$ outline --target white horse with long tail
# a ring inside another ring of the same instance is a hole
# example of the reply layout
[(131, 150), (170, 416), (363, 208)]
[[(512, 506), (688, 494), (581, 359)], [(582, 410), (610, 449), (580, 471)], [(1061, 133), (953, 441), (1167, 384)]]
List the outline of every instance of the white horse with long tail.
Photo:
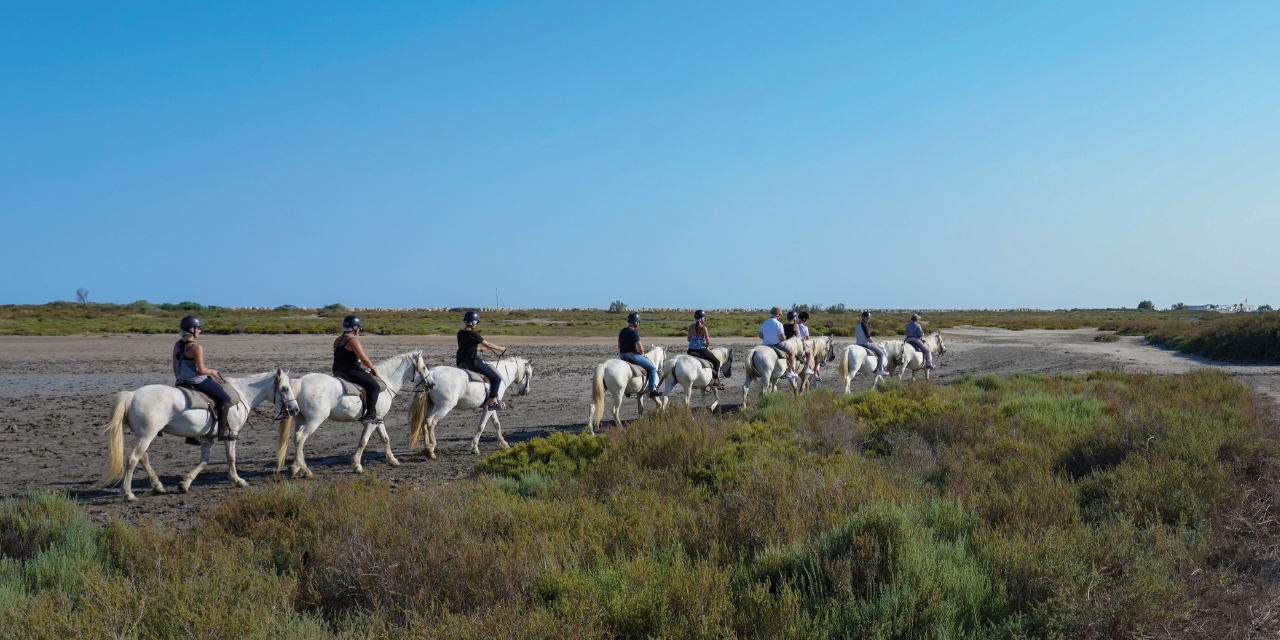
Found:
[[(751, 385), (755, 379), (763, 380), (761, 395), (769, 391), (776, 390), (777, 381), (788, 374), (788, 364), (786, 358), (782, 356), (771, 346), (757, 345), (748, 352), (744, 361), (745, 378), (743, 388), (743, 405), (747, 405), (747, 400)], [(796, 356), (797, 367), (803, 367), (804, 341), (797, 336), (782, 341)], [(798, 395), (800, 388), (797, 377), (787, 376), (792, 388), (792, 393)]]
[[(701, 390), (703, 406), (706, 406), (706, 394), (708, 387), (713, 391), (714, 400), (707, 410), (714, 411), (719, 402), (719, 389), (711, 386), (713, 370), (700, 359), (686, 354), (680, 354), (666, 361), (661, 369), (659, 384), (664, 384), (664, 398), (670, 396), (677, 383), (684, 388), (684, 404), (686, 408), (690, 407), (693, 390)], [(721, 362), (719, 375), (729, 378), (732, 368), (732, 349), (723, 347), (709, 347), (710, 352)], [(665, 409), (665, 400), (661, 406)]]
[[(596, 366), (592, 380), (592, 396), (591, 409), (585, 431), (590, 434), (594, 434), (594, 427), (602, 424), (605, 408), (605, 399), (606, 393), (612, 394), (614, 399), (612, 413), (616, 426), (621, 426), (620, 411), (625, 396), (636, 394), (638, 415), (643, 415), (645, 411), (643, 403), (645, 385), (643, 377), (634, 372), (639, 367), (619, 358), (612, 358)], [(644, 355), (661, 373), (665, 363), (665, 349), (660, 346), (654, 346)], [(664, 405), (658, 403), (659, 409)]]
[(860, 345), (852, 344), (845, 347), (840, 356), (840, 375), (844, 383), (844, 392), (849, 393), (852, 382), (858, 373), (866, 373), (873, 376), (873, 389), (879, 384), (884, 376), (875, 375), (878, 368), (878, 354)]
[[(182, 477), (178, 490), (185, 494), (193, 481), (209, 462), (214, 432), (214, 415), (210, 409), (191, 408), (183, 390), (169, 385), (146, 385), (133, 391), (121, 391), (114, 400), (108, 423), (104, 431), (108, 436), (108, 466), (97, 486), (102, 489), (120, 480), (123, 496), (130, 501), (136, 500), (132, 487), (132, 477), (137, 465), (141, 462), (150, 480), (153, 491), (159, 495), (167, 492), (148, 460), (147, 450), (153, 440), (162, 433), (200, 440), (201, 451), (199, 464)], [(295, 415), (299, 408), (287, 371), (278, 368), (273, 372), (226, 378), (223, 384), (236, 392), (241, 399), (227, 411), (228, 427), (234, 436), (245, 423), (252, 408), (269, 398), (281, 414), (287, 416)], [(249, 484), (237, 475), (235, 451), (236, 440), (225, 441), (229, 480), (237, 486), (245, 487)], [(133, 431), (135, 439), (132, 451), (125, 458), (123, 430), (126, 425)], [(280, 439), (287, 437), (288, 417), (280, 422)]]
[[(479, 441), (490, 418), (495, 422), (500, 447), (510, 448), (503, 436), (501, 424), (496, 411), (489, 410), (486, 403), (490, 384), (471, 379), (473, 372), (450, 366), (438, 366), (430, 369), (426, 375), (423, 390), (415, 395), (410, 412), (410, 450), (414, 448), (418, 439), (425, 433), (426, 456), (431, 459), (436, 459), (436, 427), (451, 410), (458, 409), (469, 410), (484, 409), (476, 434), (472, 440), (472, 454), (479, 454)], [(524, 396), (529, 392), (533, 371), (530, 359), (504, 356), (496, 363), (488, 363), (501, 377), (497, 398), (500, 403), (509, 387), (517, 386), (517, 395)]]
[[(290, 468), (290, 476), (313, 476), (306, 463), (304, 449), (306, 440), (327, 420), (339, 422), (357, 422), (364, 414), (362, 396), (347, 393), (342, 382), (333, 375), (321, 373), (309, 373), (295, 381), (300, 409), (300, 423), (293, 437), (295, 446), (294, 461)], [(357, 449), (350, 461), (355, 472), (363, 472), (362, 455), (372, 433), (376, 430), (384, 443), (386, 459), (391, 466), (400, 466), (393, 453), (391, 442), (382, 420), (389, 411), (395, 397), (407, 383), (413, 381), (422, 382), (426, 369), (420, 350), (397, 355), (377, 363), (376, 368), (387, 393), (379, 393), (376, 408), (377, 423), (365, 423)], [(288, 438), (281, 438), (277, 453), (277, 471), (283, 468), (287, 452)]]
[[(889, 340), (882, 343), (888, 355), (890, 366), (900, 366), (899, 379), (903, 379), (907, 370), (911, 369), (913, 382), (916, 377), (916, 373), (921, 370), (925, 370), (925, 380), (931, 379), (931, 371), (925, 367), (924, 354), (914, 347), (907, 344), (902, 340)], [(936, 366), (937, 359), (947, 351), (940, 331), (925, 336), (923, 340), (931, 351)]]

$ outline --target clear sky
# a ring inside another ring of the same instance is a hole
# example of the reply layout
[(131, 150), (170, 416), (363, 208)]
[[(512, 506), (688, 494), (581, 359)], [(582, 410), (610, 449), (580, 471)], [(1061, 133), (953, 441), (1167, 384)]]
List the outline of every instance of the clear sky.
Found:
[(1280, 3), (1068, 3), (570, 3), (128, 3), (4, 2), (0, 22), (0, 219), (6, 268), (0, 278), (0, 304), (70, 299), (82, 285), (95, 301), (195, 301), (220, 305), (488, 306), (497, 288), (508, 306), (713, 306), (843, 302), (853, 307), (1071, 307), (1242, 301), (1280, 303)]

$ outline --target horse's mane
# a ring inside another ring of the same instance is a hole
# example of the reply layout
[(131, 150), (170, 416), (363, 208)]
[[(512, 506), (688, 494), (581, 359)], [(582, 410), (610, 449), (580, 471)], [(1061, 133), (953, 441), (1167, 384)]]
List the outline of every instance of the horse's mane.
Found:
[(380, 371), (385, 369), (389, 369), (396, 364), (402, 361), (410, 359), (420, 353), (419, 351), (413, 351), (395, 355), (376, 363), (376, 367)]

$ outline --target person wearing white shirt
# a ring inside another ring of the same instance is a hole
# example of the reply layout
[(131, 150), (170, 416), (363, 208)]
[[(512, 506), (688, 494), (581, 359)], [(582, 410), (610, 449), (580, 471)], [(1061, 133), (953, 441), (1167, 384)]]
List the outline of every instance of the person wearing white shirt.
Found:
[(786, 374), (787, 378), (796, 378), (795, 370), (795, 356), (790, 347), (786, 344), (784, 328), (778, 317), (781, 313), (781, 309), (775, 305), (770, 311), (770, 317), (760, 327), (759, 335), (764, 345), (773, 347), (783, 352), (786, 356), (788, 364), (788, 370)]

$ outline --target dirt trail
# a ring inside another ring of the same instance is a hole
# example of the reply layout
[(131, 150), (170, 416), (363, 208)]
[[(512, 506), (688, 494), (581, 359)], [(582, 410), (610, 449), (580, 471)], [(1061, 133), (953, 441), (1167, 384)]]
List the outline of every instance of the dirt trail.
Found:
[[(0, 479), (0, 495), (11, 496), (42, 489), (73, 491), (95, 518), (117, 513), (129, 519), (152, 518), (181, 527), (236, 491), (228, 485), (220, 446), (214, 449), (213, 461), (186, 495), (150, 495), (144, 473), (134, 475), (139, 503), (123, 505), (117, 491), (97, 492), (89, 488), (102, 470), (106, 443), (100, 432), (114, 393), (146, 384), (172, 382), (166, 366), (174, 336), (93, 335), (57, 337), (0, 336), (0, 462), (9, 472)], [(1122, 338), (1119, 343), (1093, 343), (1096, 331), (1013, 331), (979, 328), (945, 330), (948, 354), (942, 358), (938, 377), (944, 382), (958, 375), (1026, 371), (1048, 374), (1074, 373), (1112, 367), (1139, 372), (1178, 373), (1201, 367), (1221, 366), (1273, 401), (1280, 401), (1280, 366), (1220, 365), (1201, 359), (1143, 345), (1139, 338)], [(614, 339), (559, 339), (537, 337), (496, 339), (534, 362), (535, 375), (529, 396), (511, 399), (502, 417), (511, 443), (558, 430), (582, 428), (588, 412), (590, 373), (596, 364), (614, 355)], [(433, 462), (407, 450), (407, 400), (398, 398), (386, 423), (403, 466), (391, 469), (376, 450), (366, 452), (364, 468), (394, 484), (449, 480), (467, 476), (478, 458), (468, 452), (478, 413), (452, 413), (438, 431), (441, 457)], [(296, 374), (329, 369), (331, 336), (202, 336), (211, 365), (229, 374), (265, 371), (281, 365)], [(352, 473), (347, 463), (359, 433), (355, 424), (326, 423), (308, 442), (308, 461), (319, 479), (332, 479)], [(240, 472), (252, 485), (285, 480), (274, 475), (274, 424), (255, 416), (237, 444)], [(423, 349), (430, 365), (451, 363), (455, 344), (451, 336), (368, 336), (364, 343), (375, 360), (414, 349)], [(178, 438), (160, 436), (150, 449), (152, 462), (169, 488), (197, 461), (198, 450)], [(737, 363), (726, 396), (729, 411), (740, 406), (741, 368)], [(491, 430), (480, 443), (484, 455), (495, 450), (496, 442)], [(654, 343), (683, 350), (679, 339), (654, 339)], [(740, 355), (754, 341), (728, 340)], [(836, 388), (835, 370), (829, 369), (822, 387)], [(624, 419), (635, 415), (634, 403), (624, 403)], [(870, 379), (858, 379), (857, 388), (868, 386)]]

